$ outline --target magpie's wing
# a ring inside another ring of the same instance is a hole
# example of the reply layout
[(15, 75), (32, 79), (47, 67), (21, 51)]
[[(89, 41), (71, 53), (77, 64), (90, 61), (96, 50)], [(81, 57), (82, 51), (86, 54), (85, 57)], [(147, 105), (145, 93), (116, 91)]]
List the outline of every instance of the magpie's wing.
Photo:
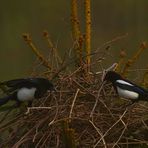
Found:
[(140, 86), (139, 86), (136, 84), (126, 79), (122, 79), (124, 80), (135, 87), (137, 91), (144, 92), (144, 93), (148, 93), (148, 90)]
[(33, 85), (32, 79), (31, 78), (27, 78), (25, 79), (16, 79), (2, 82), (1, 84), (3, 85), (7, 85), (5, 86), (10, 87), (16, 89), (23, 87), (27, 87), (25, 86), (30, 87), (34, 86)]
[(0, 84), (5, 85), (9, 87), (14, 87), (25, 81), (25, 79), (15, 79), (13, 80), (5, 81)]
[[(115, 82), (115, 84), (116, 86), (122, 89), (135, 92), (141, 95), (147, 94), (148, 92), (148, 91), (141, 87), (135, 84), (128, 81), (127, 85), (126, 83), (121, 84), (123, 83)], [(128, 85), (129, 82), (130, 85)], [(127, 82), (126, 80), (125, 82)]]

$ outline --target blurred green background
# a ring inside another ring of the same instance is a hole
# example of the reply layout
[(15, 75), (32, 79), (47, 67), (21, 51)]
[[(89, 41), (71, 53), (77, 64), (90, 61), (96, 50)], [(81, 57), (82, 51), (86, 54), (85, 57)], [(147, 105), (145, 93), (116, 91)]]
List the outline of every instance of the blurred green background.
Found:
[[(50, 34), (51, 38), (57, 46), (58, 50), (59, 48), (62, 53), (72, 47), (72, 40), (71, 27), (70, 16), (71, 0), (46, 0), (42, 1), (36, 0), (28, 0), (22, 1), (18, 0), (8, 1), (1, 0), (0, 11), (0, 67), (1, 71), (0, 76), (0, 81), (4, 80), (9, 79), (27, 76), (32, 68), (32, 66), (36, 58), (35, 57), (31, 50), (26, 44), (22, 38), (22, 34), (28, 32), (32, 35), (33, 40), (39, 49), (41, 49), (43, 53), (48, 53), (49, 50), (45, 40), (43, 39), (42, 32), (47, 29)], [(148, 37), (148, 1), (146, 0), (92, 0), (92, 48), (96, 49), (106, 42), (118, 36), (128, 33), (128, 36), (125, 38), (112, 44), (111, 49), (114, 57), (116, 57), (121, 49), (125, 49), (129, 53), (129, 57), (138, 49), (141, 42), (143, 41), (147, 41)], [(147, 50), (139, 62), (139, 67), (147, 67), (147, 61), (148, 53)], [(79, 1), (79, 9), (81, 12), (80, 18), (84, 16), (83, 0)], [(112, 58), (114, 63), (118, 58)]]

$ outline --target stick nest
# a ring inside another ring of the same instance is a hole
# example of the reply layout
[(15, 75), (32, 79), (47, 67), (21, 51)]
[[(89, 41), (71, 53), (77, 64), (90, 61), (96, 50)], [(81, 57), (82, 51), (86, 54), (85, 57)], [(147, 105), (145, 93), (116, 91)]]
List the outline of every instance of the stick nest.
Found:
[(126, 104), (129, 102), (118, 98), (114, 92), (111, 85), (107, 84), (101, 87), (101, 75), (94, 75), (92, 74), (85, 77), (79, 77), (80, 70), (77, 70), (69, 75), (65, 74), (60, 74), (58, 80), (55, 85), (58, 92), (51, 92), (48, 96), (35, 101), (33, 105), (35, 107), (27, 108), (21, 108), (13, 110), (7, 117), (5, 122), (3, 121), (0, 126), (0, 147), (9, 147), (16, 148), (18, 147), (25, 148), (29, 147), (42, 148), (50, 147), (67, 148), (83, 147), (87, 148), (94, 147), (104, 148), (111, 147), (125, 147), (128, 145), (137, 146), (147, 146), (148, 142), (148, 135), (147, 137), (148, 129), (148, 109), (145, 104), (139, 103), (132, 105), (134, 106), (126, 107)]

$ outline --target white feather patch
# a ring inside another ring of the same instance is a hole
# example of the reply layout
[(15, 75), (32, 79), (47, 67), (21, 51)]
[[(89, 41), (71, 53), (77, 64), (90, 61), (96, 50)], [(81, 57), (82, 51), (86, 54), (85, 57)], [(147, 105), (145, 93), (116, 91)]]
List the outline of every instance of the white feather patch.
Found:
[(117, 86), (117, 91), (120, 97), (128, 99), (137, 99), (139, 96), (139, 94), (135, 92), (127, 90), (122, 89), (118, 87)]
[(120, 83), (121, 84), (125, 84), (130, 86), (134, 86), (132, 84), (127, 82), (123, 80), (117, 80), (116, 82)]
[(23, 88), (19, 89), (17, 93), (17, 97), (19, 101), (27, 101), (35, 99), (34, 98), (35, 93), (36, 89), (37, 88), (29, 88), (31, 89), (26, 88)]

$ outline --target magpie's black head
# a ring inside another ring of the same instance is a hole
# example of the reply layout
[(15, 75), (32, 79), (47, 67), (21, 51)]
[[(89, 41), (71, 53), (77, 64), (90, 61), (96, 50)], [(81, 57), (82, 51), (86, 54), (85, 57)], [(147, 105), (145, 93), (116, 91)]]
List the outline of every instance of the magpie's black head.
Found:
[(120, 75), (117, 73), (113, 71), (108, 71), (105, 76), (104, 79), (104, 81), (109, 81), (113, 83), (117, 80), (122, 79), (121, 75)]
[(46, 90), (55, 91), (56, 91), (54, 86), (48, 79), (42, 78), (37, 78), (37, 79), (41, 86), (45, 88)]

